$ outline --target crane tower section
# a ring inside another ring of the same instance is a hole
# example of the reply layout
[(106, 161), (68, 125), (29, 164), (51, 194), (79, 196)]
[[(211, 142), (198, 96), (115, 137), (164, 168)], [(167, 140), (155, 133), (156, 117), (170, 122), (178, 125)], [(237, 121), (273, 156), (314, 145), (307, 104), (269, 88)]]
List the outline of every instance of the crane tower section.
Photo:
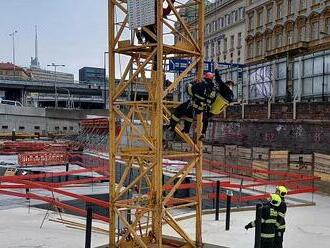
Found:
[[(202, 247), (201, 217), (202, 211), (201, 201), (202, 161), (202, 143), (196, 139), (191, 139), (188, 135), (181, 132), (178, 126), (175, 131), (190, 148), (188, 152), (179, 152), (164, 148), (163, 126), (169, 119), (171, 112), (171, 108), (177, 104), (169, 99), (168, 95), (175, 91), (182, 79), (194, 71), (198, 79), (202, 79), (203, 70), (204, 12), (204, 1), (198, 0), (183, 1), (169, 0), (108, 0), (109, 20), (109, 153), (110, 182), (109, 195), (109, 208), (110, 224), (109, 247)], [(186, 208), (196, 210), (195, 237), (190, 237), (173, 216), (174, 211)], [(195, 174), (196, 196), (188, 199), (182, 199), (176, 198), (174, 193), (189, 174)], [(184, 71), (172, 76), (171, 83), (165, 84), (165, 79), (171, 77), (167, 72), (167, 66), (170, 60), (176, 58), (187, 58), (192, 61)], [(164, 223), (169, 225), (184, 241), (176, 246), (164, 238), (162, 227)], [(164, 177), (163, 165), (165, 160), (183, 160), (182, 166), (175, 172), (169, 173)], [(185, 14), (187, 9), (192, 10), (198, 28), (194, 30), (189, 26)], [(201, 116), (197, 116), (196, 135), (201, 135)], [(117, 120), (121, 121), (122, 127), (120, 133), (115, 136), (115, 128)], [(141, 97), (136, 93), (142, 88), (149, 93), (146, 97)], [(116, 228), (119, 224), (122, 228), (119, 233)], [(136, 176), (131, 176), (134, 169)]]

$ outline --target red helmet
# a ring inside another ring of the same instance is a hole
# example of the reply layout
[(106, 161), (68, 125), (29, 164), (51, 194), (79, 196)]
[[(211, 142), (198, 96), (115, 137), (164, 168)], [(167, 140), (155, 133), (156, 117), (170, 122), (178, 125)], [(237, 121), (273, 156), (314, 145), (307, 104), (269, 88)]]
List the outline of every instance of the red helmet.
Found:
[(208, 79), (213, 80), (214, 76), (214, 74), (210, 72), (208, 72), (204, 74), (204, 79)]

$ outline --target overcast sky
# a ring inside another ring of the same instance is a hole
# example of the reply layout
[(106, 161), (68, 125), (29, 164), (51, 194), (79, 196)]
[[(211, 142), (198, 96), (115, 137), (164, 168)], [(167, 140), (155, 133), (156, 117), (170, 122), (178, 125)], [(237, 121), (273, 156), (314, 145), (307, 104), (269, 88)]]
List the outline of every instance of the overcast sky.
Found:
[(75, 74), (75, 79), (78, 80), (78, 71), (81, 67), (90, 66), (103, 67), (103, 54), (107, 49), (107, 0), (0, 0), (0, 62), (12, 62), (12, 41), (8, 34), (17, 29), (16, 42), (16, 64), (27, 67), (30, 65), (30, 59), (34, 54), (34, 25), (38, 25), (39, 41), (39, 59), (42, 68), (46, 68), (47, 64), (52, 63), (65, 64), (66, 68), (60, 68), (58, 70)]

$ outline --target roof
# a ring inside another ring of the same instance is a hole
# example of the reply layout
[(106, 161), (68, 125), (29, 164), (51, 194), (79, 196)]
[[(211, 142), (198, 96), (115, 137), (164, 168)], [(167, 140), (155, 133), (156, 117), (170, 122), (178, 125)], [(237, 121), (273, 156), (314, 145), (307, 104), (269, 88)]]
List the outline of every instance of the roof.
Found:
[(12, 63), (6, 62), (8, 63), (0, 63), (0, 69), (5, 70), (13, 70), (15, 67), (15, 70), (22, 70), (24, 69), (20, 67), (16, 65), (15, 65)]
[(12, 70), (21, 71), (29, 77), (31, 77), (31, 73), (30, 73), (23, 68), (19, 66), (15, 65), (12, 63), (6, 62), (8, 63), (1, 63), (0, 61), (0, 70)]

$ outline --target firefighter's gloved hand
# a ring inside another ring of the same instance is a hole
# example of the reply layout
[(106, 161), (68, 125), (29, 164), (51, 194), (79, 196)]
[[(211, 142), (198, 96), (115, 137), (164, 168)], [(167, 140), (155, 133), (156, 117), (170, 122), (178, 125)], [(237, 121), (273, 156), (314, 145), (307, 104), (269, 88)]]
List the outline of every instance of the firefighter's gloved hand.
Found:
[(212, 102), (212, 100), (210, 99), (206, 99), (207, 104), (211, 104)]
[(252, 228), (252, 224), (250, 223), (246, 225), (245, 228), (247, 230), (250, 228)]

